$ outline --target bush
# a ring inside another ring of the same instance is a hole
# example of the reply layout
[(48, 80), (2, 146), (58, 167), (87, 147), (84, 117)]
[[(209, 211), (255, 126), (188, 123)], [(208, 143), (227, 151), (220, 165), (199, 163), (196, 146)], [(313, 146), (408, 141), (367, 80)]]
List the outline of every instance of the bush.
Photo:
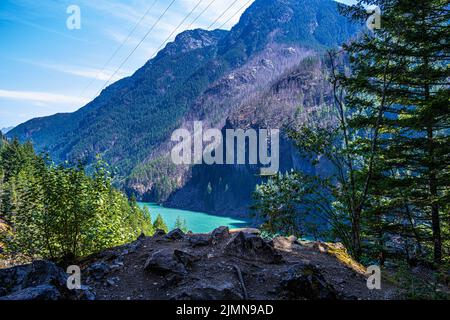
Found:
[(149, 235), (153, 233), (150, 215), (139, 208), (135, 200), (130, 201), (120, 192), (113, 188), (110, 174), (106, 165), (99, 160), (92, 176), (88, 176), (81, 164), (75, 167), (51, 164), (45, 157), (37, 156), (30, 145), (21, 145), (16, 141), (3, 145), (0, 154), (0, 216), (12, 226), (12, 232), (2, 236), (6, 253), (11, 256), (24, 255), (31, 259), (40, 258), (54, 260), (71, 259), (92, 254), (105, 249), (132, 241), (142, 233)]

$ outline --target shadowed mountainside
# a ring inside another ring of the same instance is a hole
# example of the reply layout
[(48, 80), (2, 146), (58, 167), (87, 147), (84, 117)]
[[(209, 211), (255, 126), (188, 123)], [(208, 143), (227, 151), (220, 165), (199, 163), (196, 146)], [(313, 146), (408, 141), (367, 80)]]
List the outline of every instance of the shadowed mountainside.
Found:
[[(344, 43), (358, 29), (338, 13), (338, 4), (330, 0), (257, 0), (245, 12), (236, 26), (230, 31), (216, 30), (212, 31), (194, 30), (183, 32), (132, 76), (121, 80), (108, 87), (93, 101), (76, 112), (31, 120), (8, 133), (8, 138), (17, 137), (22, 141), (31, 140), (39, 151), (47, 151), (56, 162), (82, 160), (92, 163), (98, 154), (113, 167), (119, 177), (118, 182), (127, 192), (142, 200), (164, 202), (172, 206), (224, 214), (246, 214), (256, 181), (253, 171), (258, 169), (220, 168), (227, 175), (204, 183), (195, 178), (197, 172), (211, 171), (211, 168), (180, 167), (173, 164), (169, 157), (171, 147), (170, 136), (174, 129), (191, 126), (193, 120), (202, 120), (205, 126), (218, 128), (281, 127), (296, 115), (308, 119), (311, 112), (327, 113), (326, 104), (329, 89), (326, 84), (320, 57), (325, 49)], [(236, 175), (236, 170), (245, 172), (241, 179), (248, 182), (242, 190), (228, 184), (229, 195), (221, 202), (214, 202), (213, 198), (201, 196), (208, 185), (213, 184), (213, 190), (219, 190), (215, 180), (229, 180)], [(284, 150), (281, 170), (308, 166), (294, 152), (288, 141), (283, 141)], [(189, 205), (184, 199), (193, 192), (199, 196), (196, 205)]]

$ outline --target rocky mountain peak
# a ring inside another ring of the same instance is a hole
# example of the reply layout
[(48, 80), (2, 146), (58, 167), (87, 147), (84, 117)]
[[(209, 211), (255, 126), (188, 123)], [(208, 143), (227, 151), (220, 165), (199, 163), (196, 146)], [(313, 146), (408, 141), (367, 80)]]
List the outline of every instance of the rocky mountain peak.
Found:
[(217, 30), (209, 31), (201, 29), (196, 29), (192, 30), (185, 31), (176, 36), (175, 40), (167, 45), (162, 52), (164, 54), (173, 55), (183, 53), (215, 45), (217, 44), (219, 40), (223, 38), (228, 32), (223, 30)]
[(332, 0), (257, 0), (245, 11), (239, 22), (231, 31), (229, 35), (223, 43), (222, 50), (239, 43), (244, 45), (248, 54), (261, 49), (271, 42), (300, 44), (309, 47), (319, 48), (339, 45), (347, 40), (349, 36), (357, 31), (357, 27), (339, 14), (339, 6), (337, 2)]

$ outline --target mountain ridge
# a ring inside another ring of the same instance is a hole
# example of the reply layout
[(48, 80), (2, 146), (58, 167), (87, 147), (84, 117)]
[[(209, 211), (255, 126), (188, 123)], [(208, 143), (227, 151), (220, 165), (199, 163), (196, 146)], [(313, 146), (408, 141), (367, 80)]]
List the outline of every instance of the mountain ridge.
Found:
[[(241, 93), (246, 90), (255, 95), (260, 81), (270, 90), (267, 82), (262, 75), (266, 74), (271, 81), (305, 59), (305, 54), (318, 57), (328, 46), (336, 46), (350, 38), (358, 29), (338, 13), (338, 4), (330, 0), (256, 0), (243, 14), (238, 24), (229, 31), (218, 30), (208, 31), (197, 29), (183, 32), (130, 77), (120, 80), (103, 90), (99, 96), (75, 113), (58, 115), (32, 120), (19, 126), (6, 136), (17, 137), (22, 141), (30, 139), (39, 151), (47, 150), (56, 162), (83, 160), (92, 164), (98, 155), (111, 164), (121, 179), (121, 186), (140, 200), (164, 201), (190, 181), (193, 168), (178, 168), (169, 163), (168, 154), (170, 147), (168, 140), (172, 131), (182, 126), (189, 126), (189, 121), (196, 119), (221, 128), (230, 122), (228, 117), (243, 107), (247, 98)], [(144, 182), (139, 185), (133, 182), (136, 171), (143, 172)], [(208, 210), (206, 203), (203, 210), (216, 212), (222, 209)], [(270, 110), (272, 106), (266, 105), (263, 110)], [(176, 205), (177, 201), (171, 201), (172, 205)]]

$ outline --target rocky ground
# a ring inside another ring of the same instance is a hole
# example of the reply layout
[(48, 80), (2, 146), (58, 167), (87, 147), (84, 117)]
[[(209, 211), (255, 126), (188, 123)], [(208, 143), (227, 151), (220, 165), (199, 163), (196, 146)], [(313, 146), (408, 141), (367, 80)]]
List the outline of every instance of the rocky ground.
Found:
[(396, 297), (396, 289), (383, 281), (382, 290), (368, 290), (365, 269), (350, 258), (341, 245), (299, 241), (293, 237), (289, 238), (278, 237), (269, 242), (262, 239), (256, 230), (235, 230), (230, 232), (228, 228), (222, 227), (209, 234), (185, 234), (178, 229), (166, 234), (159, 232), (152, 237), (141, 237), (133, 243), (106, 251), (78, 262), (81, 269), (83, 288), (72, 292), (66, 288), (67, 276), (62, 269), (48, 261), (37, 261), (30, 265), (0, 270), (0, 300), (47, 299), (150, 300), (181, 299), (189, 300), (292, 299), (391, 299)]

